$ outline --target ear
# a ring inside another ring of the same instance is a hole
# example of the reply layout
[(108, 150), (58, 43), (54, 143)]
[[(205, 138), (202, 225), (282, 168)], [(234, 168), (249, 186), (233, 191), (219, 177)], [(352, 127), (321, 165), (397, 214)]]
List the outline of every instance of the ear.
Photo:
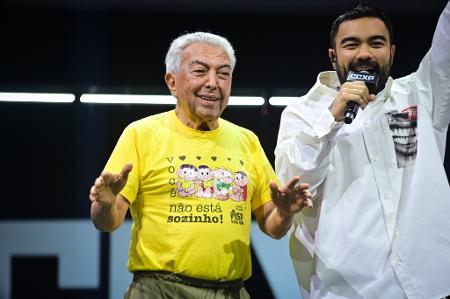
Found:
[(334, 50), (334, 49), (329, 48), (328, 50), (328, 54), (329, 58), (334, 70), (336, 70), (336, 54)]
[(391, 45), (390, 54), (391, 54), (390, 61), (391, 66), (393, 63), (394, 58), (395, 54), (396, 47), (395, 45)]
[(173, 73), (167, 72), (164, 77), (166, 84), (172, 95), (172, 96), (177, 97), (177, 91), (175, 81), (175, 76)]

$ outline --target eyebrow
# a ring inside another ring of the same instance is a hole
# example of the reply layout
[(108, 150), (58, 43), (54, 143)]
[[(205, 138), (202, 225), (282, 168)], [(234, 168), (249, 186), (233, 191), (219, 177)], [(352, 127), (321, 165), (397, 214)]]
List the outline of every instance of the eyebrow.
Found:
[[(205, 67), (205, 68), (209, 68), (210, 66), (206, 63), (202, 61), (198, 60), (196, 60), (192, 61), (189, 65), (191, 66), (195, 64), (199, 64)], [(218, 67), (219, 69), (223, 68), (227, 68), (231, 69), (231, 65), (229, 64), (223, 64)]]
[[(356, 37), (350, 36), (351, 37), (346, 37), (341, 40), (340, 43), (341, 44), (343, 44), (347, 42), (357, 42), (361, 41), (361, 39)], [(371, 42), (375, 40), (381, 40), (387, 42), (387, 38), (383, 35), (373, 35), (368, 38), (369, 42)]]

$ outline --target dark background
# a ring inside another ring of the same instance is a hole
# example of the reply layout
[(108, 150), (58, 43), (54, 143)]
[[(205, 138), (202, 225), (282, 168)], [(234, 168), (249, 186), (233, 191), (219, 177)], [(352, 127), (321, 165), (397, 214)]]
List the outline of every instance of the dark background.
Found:
[[(81, 104), (78, 96), (85, 92), (153, 94), (168, 94), (163, 78), (165, 70), (164, 57), (170, 42), (182, 33), (202, 30), (226, 36), (236, 49), (237, 66), (233, 75), (233, 95), (259, 95), (267, 98), (274, 95), (299, 96), (313, 85), (318, 72), (331, 69), (327, 55), (329, 28), (337, 13), (351, 5), (354, 1), (308, 1), (250, 0), (206, 1), (133, 0), (123, 1), (20, 0), (3, 2), (0, 6), (0, 91), (23, 92), (74, 92), (78, 99), (72, 104), (19, 103), (0, 102), (0, 147), (2, 194), (0, 220), (55, 219), (88, 219), (90, 203), (88, 197), (89, 187), (104, 165), (120, 133), (129, 122), (148, 115), (168, 110), (170, 106)], [(373, 1), (389, 13), (394, 24), (397, 48), (392, 74), (394, 78), (406, 75), (416, 70), (420, 60), (429, 48), (437, 18), (446, 1)], [(258, 135), (269, 159), (273, 162), (280, 114), (283, 108), (268, 105), (261, 107), (228, 107), (223, 117), (252, 130)], [(13, 263), (14, 270), (13, 291), (17, 294), (20, 283), (27, 281), (19, 269), (38, 269), (49, 273), (42, 284), (52, 290), (55, 280), (54, 259), (16, 259)], [(102, 266), (101, 289), (95, 292), (72, 291), (55, 292), (55, 298), (107, 298), (107, 265)], [(270, 298), (270, 291), (258, 263), (254, 261), (254, 275), (247, 285), (249, 292), (256, 298)], [(101, 236), (104, 244), (108, 239), (106, 234)], [(447, 174), (450, 168), (447, 157), (446, 164)]]

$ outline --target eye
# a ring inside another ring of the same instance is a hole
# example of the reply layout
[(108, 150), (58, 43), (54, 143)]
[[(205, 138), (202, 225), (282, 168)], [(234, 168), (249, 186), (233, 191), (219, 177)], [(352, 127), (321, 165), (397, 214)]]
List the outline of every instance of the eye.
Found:
[(230, 77), (230, 73), (228, 72), (219, 72), (218, 75), (219, 78), (223, 80), (228, 80)]
[(375, 48), (381, 48), (385, 46), (385, 43), (381, 42), (382, 41), (379, 41), (371, 43), (371, 46)]
[(198, 69), (195, 69), (191, 72), (196, 76), (201, 76), (205, 74), (206, 73), (206, 69), (200, 68), (196, 68)]
[(356, 49), (358, 46), (358, 44), (354, 43), (347, 43), (349, 44), (345, 44), (343, 47), (343, 48), (348, 49)]

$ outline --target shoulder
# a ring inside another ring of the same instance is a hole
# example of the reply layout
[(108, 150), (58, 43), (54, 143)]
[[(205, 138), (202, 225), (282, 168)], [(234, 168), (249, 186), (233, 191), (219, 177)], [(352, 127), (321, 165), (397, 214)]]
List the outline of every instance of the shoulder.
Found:
[(222, 128), (225, 133), (225, 134), (229, 134), (233, 135), (238, 138), (243, 138), (251, 140), (258, 140), (258, 138), (255, 133), (248, 129), (244, 127), (240, 126), (222, 118), (220, 120), (220, 125), (224, 127)]
[(171, 120), (170, 112), (165, 112), (148, 116), (144, 118), (134, 121), (127, 126), (122, 134), (132, 136), (132, 138), (143, 139), (149, 140), (151, 138), (156, 138), (161, 134), (165, 134), (165, 128), (168, 128)]
[(162, 125), (165, 123), (170, 121), (170, 115), (171, 111), (167, 111), (169, 112), (165, 112), (148, 116), (144, 118), (134, 121), (128, 125), (128, 128), (138, 129), (142, 129), (155, 126)]

